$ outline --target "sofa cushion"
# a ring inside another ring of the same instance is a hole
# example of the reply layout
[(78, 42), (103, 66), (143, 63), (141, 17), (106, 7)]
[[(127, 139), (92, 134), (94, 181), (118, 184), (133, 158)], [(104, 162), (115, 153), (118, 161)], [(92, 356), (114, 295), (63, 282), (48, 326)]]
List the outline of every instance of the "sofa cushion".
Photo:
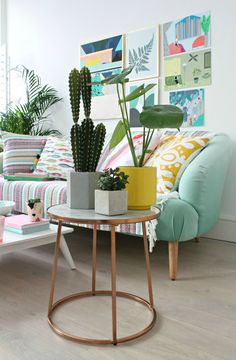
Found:
[[(113, 168), (119, 166), (133, 166), (133, 161), (132, 157), (126, 136), (125, 136), (121, 142), (117, 146), (111, 150), (109, 148), (109, 141), (106, 145), (99, 162), (97, 167), (97, 171), (103, 171), (104, 169)], [(142, 148), (143, 144), (143, 132), (139, 131), (140, 132), (136, 131), (132, 133), (132, 137), (135, 149), (136, 154), (137, 156), (141, 155)], [(161, 132), (155, 131), (155, 132), (149, 146), (149, 150), (153, 151), (157, 148), (160, 142)], [(145, 159), (145, 163), (151, 154), (147, 153)]]
[(162, 136), (161, 140), (160, 145), (152, 155), (145, 165), (150, 166), (155, 166), (157, 169), (157, 193), (166, 193), (170, 191), (176, 190), (178, 187), (179, 181), (183, 173), (192, 160), (193, 160), (208, 143), (212, 135), (208, 134), (201, 136), (192, 136), (187, 133), (174, 134), (173, 135), (169, 134)]
[(67, 179), (67, 172), (74, 169), (74, 165), (70, 143), (68, 139), (61, 137), (62, 138), (54, 137), (49, 137), (42, 152), (38, 163), (34, 172), (34, 173), (39, 174), (45, 174), (53, 176), (57, 178)]
[(37, 136), (24, 135), (12, 134), (3, 134), (3, 150), (4, 148), (3, 157), (3, 171), (4, 175), (12, 175), (19, 172), (26, 173), (33, 172), (33, 166), (37, 155), (41, 153), (47, 140), (47, 137)]

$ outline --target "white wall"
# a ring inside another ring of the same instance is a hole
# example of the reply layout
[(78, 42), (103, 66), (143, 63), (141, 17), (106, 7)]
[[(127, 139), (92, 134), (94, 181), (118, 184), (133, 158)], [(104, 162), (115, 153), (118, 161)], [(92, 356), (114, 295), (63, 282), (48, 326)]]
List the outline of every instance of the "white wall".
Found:
[[(23, 64), (29, 68), (35, 69), (37, 73), (41, 75), (43, 80), (56, 88), (65, 101), (58, 106), (55, 116), (55, 125), (66, 134), (72, 123), (68, 101), (67, 77), (70, 69), (79, 64), (79, 44), (111, 35), (163, 23), (196, 12), (211, 10), (212, 14), (212, 45), (213, 85), (205, 88), (206, 96), (206, 128), (218, 132), (225, 132), (229, 134), (234, 144), (233, 157), (230, 172), (227, 180), (222, 209), (222, 218), (236, 220), (236, 116), (234, 103), (236, 96), (236, 73), (235, 69), (236, 49), (236, 27), (235, 23), (236, 5), (235, 0), (226, 0), (222, 3), (215, 0), (180, 0), (176, 1), (166, 0), (121, 0), (114, 2), (110, 0), (90, 1), (68, 0), (8, 0), (9, 6), (9, 49), (12, 65)], [(164, 93), (162, 97), (163, 103), (168, 101), (168, 93)], [(106, 121), (106, 125), (113, 125), (114, 121)]]

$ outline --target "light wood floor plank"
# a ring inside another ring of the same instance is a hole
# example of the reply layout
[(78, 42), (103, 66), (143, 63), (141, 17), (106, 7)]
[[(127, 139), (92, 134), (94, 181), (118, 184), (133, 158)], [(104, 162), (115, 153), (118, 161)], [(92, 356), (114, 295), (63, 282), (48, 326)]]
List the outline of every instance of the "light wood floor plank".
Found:
[[(51, 263), (53, 251), (53, 244), (17, 253), (0, 256), (0, 360), (88, 360), (93, 359), (116, 360), (163, 360), (233, 360), (236, 355), (236, 244), (226, 243), (202, 238), (200, 243), (190, 242), (180, 244), (177, 282), (171, 282), (168, 277), (167, 243), (159, 243), (151, 256), (153, 278), (154, 298), (158, 311), (158, 323), (152, 332), (142, 339), (131, 343), (117, 346), (104, 346), (100, 347), (88, 346), (67, 341), (54, 334), (48, 325), (46, 317), (51, 275)], [(62, 256), (59, 260), (58, 282), (56, 294), (60, 297), (78, 291), (87, 290), (91, 285), (92, 235), (90, 230), (81, 229), (66, 237), (77, 267), (76, 271), (70, 271)], [(111, 315), (110, 310), (110, 298), (101, 298), (69, 304), (56, 315), (58, 322), (65, 328), (81, 334), (92, 334), (100, 336), (109, 335)], [(117, 289), (134, 293), (147, 298), (147, 290), (143, 244), (140, 238), (117, 235)], [(140, 306), (135, 306), (130, 302), (122, 299), (118, 301), (119, 311), (119, 331), (124, 335), (145, 325), (149, 314)], [(110, 288), (110, 241), (107, 233), (98, 233), (97, 288)]]

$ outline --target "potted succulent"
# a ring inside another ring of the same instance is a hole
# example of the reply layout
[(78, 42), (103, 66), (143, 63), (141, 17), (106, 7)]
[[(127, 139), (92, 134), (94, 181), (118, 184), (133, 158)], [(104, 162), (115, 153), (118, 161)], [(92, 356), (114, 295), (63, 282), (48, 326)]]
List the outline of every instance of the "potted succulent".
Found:
[(125, 189), (126, 185), (128, 182), (128, 176), (118, 168), (112, 169), (110, 168), (103, 173), (100, 177), (98, 181), (99, 189), (95, 191), (95, 212), (100, 214), (107, 215), (118, 215), (126, 213), (128, 208), (128, 199), (127, 192)]
[[(91, 75), (89, 69), (85, 67), (79, 72), (76, 68), (72, 70), (69, 75), (69, 89), (72, 114), (74, 124), (71, 130), (71, 144), (73, 157), (74, 161), (75, 171), (68, 173), (67, 184), (67, 203), (70, 208), (93, 209), (94, 207), (94, 190), (98, 187), (97, 182), (100, 174), (95, 171), (101, 154), (104, 143), (106, 131), (105, 126), (101, 123), (95, 127), (90, 115), (91, 109)], [(79, 124), (78, 124), (80, 112), (80, 102), (82, 96), (85, 119)]]
[[(129, 183), (127, 187), (128, 195), (128, 209), (148, 209), (152, 205), (156, 203), (156, 168), (144, 166), (146, 153), (150, 153), (149, 146), (155, 130), (163, 128), (179, 128), (183, 122), (183, 114), (182, 110), (175, 106), (169, 105), (163, 105), (145, 106), (145, 94), (157, 84), (141, 85), (129, 94), (125, 94), (125, 83), (129, 81), (128, 76), (134, 67), (128, 67), (122, 71), (120, 75), (115, 75), (102, 81), (104, 85), (116, 85), (118, 100), (122, 118), (118, 123), (113, 133), (110, 143), (110, 149), (114, 148), (126, 135), (132, 156), (134, 166), (126, 167), (120, 167), (121, 171), (129, 175)], [(140, 156), (136, 155), (131, 131), (127, 103), (142, 96), (144, 99), (144, 106), (139, 118), (140, 122), (143, 126), (143, 141), (142, 152)]]
[(197, 84), (199, 80), (199, 77), (201, 73), (201, 70), (198, 68), (194, 68), (193, 73), (194, 83), (196, 83)]
[(29, 217), (32, 222), (36, 222), (41, 220), (42, 216), (43, 209), (43, 205), (40, 199), (38, 198), (34, 198), (36, 199), (29, 199), (27, 202), (27, 213)]

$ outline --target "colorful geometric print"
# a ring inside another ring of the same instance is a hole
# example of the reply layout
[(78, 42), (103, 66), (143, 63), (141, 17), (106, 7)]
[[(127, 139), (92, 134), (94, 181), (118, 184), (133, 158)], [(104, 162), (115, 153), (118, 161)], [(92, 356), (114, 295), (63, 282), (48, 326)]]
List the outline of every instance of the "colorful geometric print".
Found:
[(3, 147), (4, 151), (3, 156), (3, 171), (4, 175), (12, 175), (19, 172), (28, 173), (33, 171), (34, 160), (36, 159), (37, 154), (41, 154), (47, 140), (47, 138), (38, 136), (23, 135), (11, 134), (3, 135)]
[(38, 163), (34, 172), (38, 174), (47, 174), (58, 178), (67, 179), (67, 172), (74, 169), (74, 164), (69, 140), (63, 138), (49, 137), (43, 150)]

